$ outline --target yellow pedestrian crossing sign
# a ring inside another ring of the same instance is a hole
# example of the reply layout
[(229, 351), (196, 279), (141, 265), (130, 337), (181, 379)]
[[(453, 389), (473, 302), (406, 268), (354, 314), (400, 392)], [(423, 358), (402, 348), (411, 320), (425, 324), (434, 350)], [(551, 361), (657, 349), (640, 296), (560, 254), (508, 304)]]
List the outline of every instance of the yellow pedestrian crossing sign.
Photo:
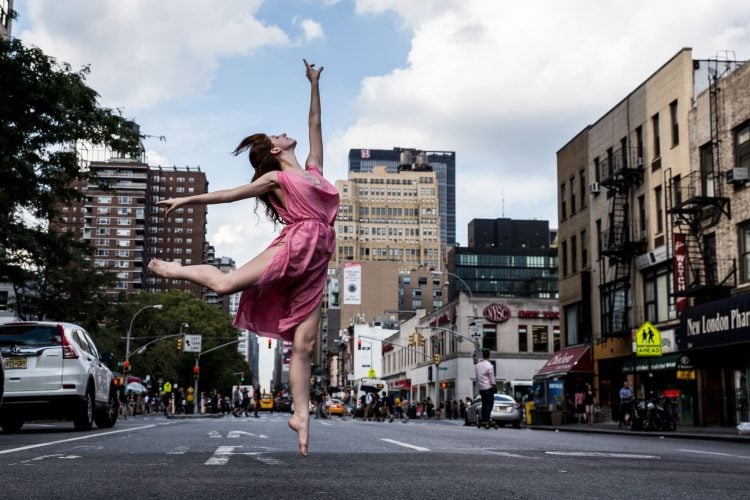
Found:
[(662, 356), (662, 350), (661, 333), (654, 325), (647, 321), (636, 331), (634, 342), (636, 356), (643, 357), (655, 357)]
[(370, 368), (368, 372), (368, 378), (374, 378), (376, 377), (376, 373), (374, 369), (375, 368)]

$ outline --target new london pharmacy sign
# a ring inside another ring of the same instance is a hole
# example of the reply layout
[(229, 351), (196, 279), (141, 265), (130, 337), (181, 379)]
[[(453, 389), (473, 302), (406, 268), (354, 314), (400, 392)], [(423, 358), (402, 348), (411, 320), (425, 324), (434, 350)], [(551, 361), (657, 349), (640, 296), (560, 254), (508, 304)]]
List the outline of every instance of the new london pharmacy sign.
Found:
[(680, 328), (677, 335), (677, 344), (680, 349), (687, 349), (716, 346), (746, 342), (750, 342), (750, 294), (745, 294), (707, 303), (687, 309), (680, 316)]

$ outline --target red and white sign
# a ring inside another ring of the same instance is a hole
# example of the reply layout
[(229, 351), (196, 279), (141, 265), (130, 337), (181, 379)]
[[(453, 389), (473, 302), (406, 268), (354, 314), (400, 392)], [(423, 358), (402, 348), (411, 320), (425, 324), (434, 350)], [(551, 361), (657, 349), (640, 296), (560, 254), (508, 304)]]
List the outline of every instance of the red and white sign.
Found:
[(506, 321), (510, 318), (511, 314), (510, 309), (506, 305), (502, 304), (491, 304), (483, 310), (483, 317), (489, 321), (496, 323), (501, 323)]
[[(673, 238), (674, 260), (673, 264), (674, 270), (674, 287), (675, 293), (683, 291), (687, 288), (687, 252), (685, 239), (685, 235), (680, 233), (674, 233)], [(683, 311), (688, 305), (688, 297), (676, 296), (676, 309), (678, 313)]]

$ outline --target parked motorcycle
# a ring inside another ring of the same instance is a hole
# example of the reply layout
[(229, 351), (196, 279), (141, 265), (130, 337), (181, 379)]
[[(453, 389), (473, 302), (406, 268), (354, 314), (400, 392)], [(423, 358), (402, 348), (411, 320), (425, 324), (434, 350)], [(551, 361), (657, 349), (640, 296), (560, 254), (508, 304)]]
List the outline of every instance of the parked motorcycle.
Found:
[(633, 414), (631, 420), (631, 430), (646, 431), (675, 431), (677, 419), (676, 413), (675, 404), (664, 398), (657, 399), (637, 400), (633, 407)]

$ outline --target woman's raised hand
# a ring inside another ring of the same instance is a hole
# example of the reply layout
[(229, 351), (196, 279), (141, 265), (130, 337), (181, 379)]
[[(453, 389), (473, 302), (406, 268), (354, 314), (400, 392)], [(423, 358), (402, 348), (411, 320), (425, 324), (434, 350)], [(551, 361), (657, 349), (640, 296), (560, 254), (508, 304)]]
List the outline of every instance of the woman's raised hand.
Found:
[(306, 67), (306, 75), (309, 81), (313, 84), (317, 83), (319, 79), (320, 75), (324, 68), (322, 67), (315, 69), (315, 64), (311, 64), (305, 59), (303, 59), (304, 63)]

